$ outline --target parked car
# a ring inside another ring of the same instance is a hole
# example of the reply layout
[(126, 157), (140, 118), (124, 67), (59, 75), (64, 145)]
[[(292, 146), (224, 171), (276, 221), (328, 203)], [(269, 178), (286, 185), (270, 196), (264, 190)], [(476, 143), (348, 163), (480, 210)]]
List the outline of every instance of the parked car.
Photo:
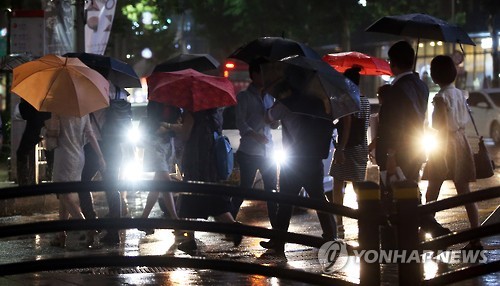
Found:
[[(496, 144), (500, 144), (500, 88), (496, 88), (492, 89), (483, 89), (469, 92), (469, 97), (467, 101), (470, 107), (471, 113), (480, 136), (491, 138)], [(469, 134), (476, 131), (472, 130), (467, 132)]]

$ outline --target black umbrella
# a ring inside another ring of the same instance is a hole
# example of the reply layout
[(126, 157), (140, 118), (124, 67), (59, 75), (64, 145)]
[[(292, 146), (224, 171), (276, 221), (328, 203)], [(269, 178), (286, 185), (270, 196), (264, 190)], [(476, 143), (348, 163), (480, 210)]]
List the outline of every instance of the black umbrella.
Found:
[(112, 57), (101, 55), (89, 53), (67, 53), (62, 56), (69, 57), (78, 58), (85, 64), (91, 68), (99, 72), (103, 76), (114, 84), (121, 88), (134, 87), (140, 87), (142, 86), (139, 78), (132, 66), (122, 61)]
[(4, 56), (3, 55), (0, 59), (0, 70), (5, 71), (11, 71), (16, 67), (22, 64), (30, 61), (36, 59), (30, 54), (26, 53), (22, 53), (20, 54), (11, 54)]
[[(408, 14), (392, 16), (384, 16), (375, 22), (366, 29), (367, 32), (375, 32), (412, 37), (417, 38), (416, 56), (418, 52), (420, 38), (459, 44), (463, 54), (465, 54), (461, 44), (476, 45), (463, 29), (456, 25), (451, 24), (445, 21), (426, 14), (417, 13), (415, 14)], [(415, 57), (414, 69), (415, 68), (417, 57)]]
[(366, 29), (367, 32), (377, 32), (412, 37), (420, 39), (428, 39), (452, 43), (466, 44), (475, 46), (475, 44), (464, 30), (458, 26), (449, 23), (445, 21), (426, 14), (415, 13), (417, 14), (408, 14), (392, 16), (384, 16), (375, 22)]
[[(293, 56), (274, 62), (272, 62), (261, 65), (262, 74), (264, 81), (265, 90), (286, 106), (293, 112), (333, 120), (360, 110), (360, 93), (359, 88), (340, 73), (335, 70), (327, 63), (321, 60), (313, 59), (302, 56)], [(294, 92), (290, 93), (284, 92), (290, 87)]]
[(159, 64), (155, 66), (153, 72), (170, 72), (184, 70), (190, 68), (195, 70), (201, 72), (217, 69), (219, 66), (219, 62), (209, 54), (181, 54), (171, 58), (166, 61)]
[(249, 63), (253, 60), (261, 57), (271, 61), (278, 61), (284, 58), (297, 55), (315, 59), (321, 59), (320, 55), (318, 54), (311, 48), (305, 44), (289, 39), (278, 37), (260, 37), (242, 46), (229, 55), (228, 58), (232, 58), (240, 60), (244, 62)]

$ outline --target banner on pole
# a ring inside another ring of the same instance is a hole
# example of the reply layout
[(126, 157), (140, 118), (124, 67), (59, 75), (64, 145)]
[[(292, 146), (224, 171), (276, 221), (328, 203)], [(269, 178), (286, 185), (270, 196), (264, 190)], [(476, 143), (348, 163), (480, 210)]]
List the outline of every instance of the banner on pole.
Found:
[(46, 54), (57, 54), (61, 55), (75, 50), (74, 45), (75, 32), (74, 9), (70, 1), (45, 1), (45, 26)]
[(85, 36), (85, 52), (90, 53), (98, 54), (102, 55), (105, 52), (111, 30), (112, 25), (116, 8), (116, 0), (91, 0), (86, 2), (85, 9), (86, 13)]

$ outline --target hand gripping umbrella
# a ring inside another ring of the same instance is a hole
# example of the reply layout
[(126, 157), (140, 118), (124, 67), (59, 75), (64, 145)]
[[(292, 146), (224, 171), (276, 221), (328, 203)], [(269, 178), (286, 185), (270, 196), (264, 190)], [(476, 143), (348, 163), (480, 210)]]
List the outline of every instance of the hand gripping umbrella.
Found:
[(315, 59), (321, 59), (321, 57), (311, 48), (305, 44), (289, 39), (278, 37), (260, 37), (242, 46), (229, 55), (228, 58), (232, 58), (240, 60), (249, 64), (252, 60), (262, 57), (270, 61), (278, 61), (284, 58), (297, 55)]
[(63, 57), (50, 54), (36, 60), (21, 65), (13, 69), (13, 82), (11, 91), (24, 99), (39, 111), (53, 112), (65, 116), (74, 116), (81, 117), (92, 112), (109, 106), (109, 83), (101, 74), (82, 63), (79, 59)]
[(170, 72), (158, 72), (154, 73), (147, 78), (148, 90), (149, 95), (147, 99), (164, 103), (194, 112), (209, 109), (232, 105), (236, 105), (236, 97), (233, 85), (227, 78), (207, 75), (196, 71), (192, 69), (187, 69), (183, 70)]
[[(285, 105), (293, 112), (326, 119), (333, 120), (360, 110), (360, 92), (357, 86), (325, 62), (321, 60), (312, 59), (301, 56), (293, 56), (276, 62), (272, 62), (261, 65), (261, 72), (263, 77), (265, 89), (274, 97)], [(287, 88), (291, 86), (292, 92), (284, 92)]]
[(352, 51), (352, 52), (333, 53), (322, 56), (322, 59), (339, 72), (343, 73), (346, 70), (353, 67), (358, 67), (361, 69), (360, 74), (365, 75), (392, 75), (389, 63), (385, 60), (375, 57), (370, 56), (359, 52)]

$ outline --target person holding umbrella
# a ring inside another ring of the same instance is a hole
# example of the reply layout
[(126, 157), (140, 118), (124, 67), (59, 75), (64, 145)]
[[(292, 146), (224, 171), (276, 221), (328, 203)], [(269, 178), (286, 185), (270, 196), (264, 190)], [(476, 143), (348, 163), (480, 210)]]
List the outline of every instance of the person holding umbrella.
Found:
[[(82, 117), (72, 116), (62, 116), (52, 112), (50, 119), (46, 121), (46, 137), (56, 137), (58, 144), (54, 151), (54, 160), (52, 178), (52, 182), (65, 182), (80, 181), (84, 163), (84, 146), (87, 140), (91, 145), (97, 155), (100, 171), (106, 170), (106, 163), (94, 133), (88, 113)], [(78, 202), (77, 195), (74, 193), (58, 194), (59, 202), (59, 219), (63, 220), (67, 219), (71, 216), (74, 219), (85, 219)], [(63, 247), (65, 246), (66, 235), (63, 231), (51, 241), (51, 245)], [(87, 240), (88, 244), (94, 241), (95, 231), (89, 231)]]
[[(172, 159), (175, 155), (175, 132), (168, 130), (162, 126), (162, 123), (172, 124), (180, 120), (181, 112), (179, 108), (151, 100), (149, 100), (147, 107), (147, 117), (145, 120), (145, 130), (150, 142), (145, 149), (144, 159), (145, 171), (154, 171), (154, 180), (159, 180), (170, 181), (170, 172), (174, 171), (175, 167)], [(169, 217), (173, 219), (179, 219), (175, 207), (174, 199), (172, 193), (162, 193), (163, 203)], [(158, 200), (160, 195), (159, 191), (150, 191), (147, 197), (145, 206), (141, 215), (142, 218), (148, 218), (153, 207)], [(154, 233), (154, 229), (139, 229), (148, 235)]]
[[(326, 201), (323, 184), (323, 159), (328, 157), (333, 130), (333, 122), (324, 118), (307, 115), (303, 113), (292, 112), (294, 106), (300, 106), (305, 109), (319, 110), (323, 102), (313, 97), (294, 97), (293, 94), (304, 92), (296, 87), (293, 83), (301, 83), (308, 85), (305, 75), (299, 73), (287, 74), (287, 79), (275, 85), (270, 93), (275, 97), (282, 98), (268, 112), (268, 121), (273, 122), (280, 119), (283, 129), (283, 144), (284, 148), (290, 156), (289, 160), (281, 168), (279, 180), (281, 194), (298, 195), (304, 186), (310, 198)], [(327, 241), (337, 239), (337, 233), (333, 216), (321, 212), (317, 212), (323, 233), (322, 237)], [(279, 204), (276, 216), (276, 221), (273, 228), (284, 231), (288, 229), (292, 213), (292, 205)], [(268, 241), (261, 241), (259, 245), (280, 255), (284, 255), (285, 242), (277, 239), (272, 239)]]
[[(177, 136), (181, 136), (185, 143), (182, 158), (182, 167), (185, 181), (217, 182), (218, 180), (214, 151), (214, 132), (222, 132), (222, 108), (211, 109), (192, 112), (185, 110), (182, 117), (182, 123), (173, 124), (167, 123), (162, 123), (161, 128), (170, 131), (174, 131)], [(228, 223), (237, 223), (231, 213), (232, 205), (229, 197), (217, 196), (180, 195), (178, 200), (179, 210), (179, 217), (186, 218), (202, 218), (206, 219), (211, 215), (216, 221)], [(178, 249), (189, 252), (196, 249), (197, 247), (193, 234), (188, 240), (180, 243)], [(233, 241), (234, 246), (238, 246), (242, 240), (241, 234), (234, 234), (230, 236)]]
[[(448, 56), (441, 55), (435, 57), (431, 62), (431, 76), (434, 82), (440, 86), (440, 89), (434, 98), (433, 127), (438, 131), (438, 135), (443, 149), (436, 150), (430, 154), (426, 167), (429, 170), (428, 177), (429, 182), (426, 194), (426, 203), (437, 201), (443, 180), (452, 179), (458, 194), (466, 194), (470, 192), (469, 182), (474, 182), (476, 179), (476, 173), (474, 167), (474, 163), (473, 154), (465, 133), (465, 128), (470, 119), (468, 108), (466, 100), (468, 95), (466, 91), (463, 91), (455, 87), (453, 83), (457, 75), (457, 70), (452, 58)], [(472, 228), (476, 228), (480, 226), (477, 206), (474, 202), (465, 205), (470, 224)], [(473, 250), (482, 250), (483, 246), (478, 238), (469, 242), (464, 249)], [(428, 219), (436, 221), (433, 217)]]
[[(158, 132), (174, 131), (176, 137), (181, 138), (183, 142), (182, 169), (184, 181), (218, 182), (217, 168), (215, 152), (215, 137), (213, 133), (222, 134), (222, 107), (236, 104), (236, 98), (232, 84), (227, 78), (212, 76), (190, 69), (186, 69), (181, 71), (154, 73), (148, 77), (149, 100), (161, 102), (183, 109), (182, 119), (180, 123), (172, 123), (162, 122)], [(231, 213), (232, 208), (230, 198), (225, 196), (186, 195), (182, 194), (177, 200), (178, 208), (178, 216), (182, 218), (207, 218), (212, 215), (217, 221), (228, 223), (236, 223)], [(177, 245), (180, 250), (188, 252), (195, 250), (197, 246), (194, 235), (190, 235), (187, 240)], [(236, 247), (242, 242), (242, 234), (233, 234), (231, 237)]]
[[(252, 61), (249, 65), (249, 73), (252, 81), (246, 90), (242, 91), (237, 95), (236, 116), (236, 124), (239, 130), (241, 138), (239, 148), (235, 155), (240, 168), (240, 187), (251, 188), (256, 174), (257, 169), (261, 173), (266, 191), (272, 191), (276, 189), (277, 180), (276, 177), (276, 165), (270, 156), (273, 144), (270, 128), (278, 128), (279, 121), (270, 123), (266, 122), (266, 111), (273, 105), (274, 101), (273, 97), (266, 93), (262, 93), (263, 83), (260, 70), (260, 64), (266, 62), (263, 58)], [(276, 210), (276, 204), (268, 201), (267, 206), (268, 214), (271, 225), (274, 225)], [(241, 197), (234, 197), (230, 199), (234, 207), (232, 214), (235, 219), (243, 201)]]
[[(399, 41), (391, 46), (388, 52), (391, 69), (395, 77), (390, 86), (385, 86), (383, 90), (384, 101), (380, 108), (376, 141), (375, 156), (381, 172), (381, 182), (387, 181), (401, 170), (405, 179), (417, 183), (420, 178), (420, 170), (426, 158), (425, 151), (420, 145), (419, 139), (423, 137), (425, 116), (427, 109), (429, 90), (427, 84), (421, 80), (418, 74), (413, 71), (415, 51), (407, 41)], [(433, 221), (424, 217), (421, 221), (421, 229), (429, 232), (434, 236), (450, 233), (449, 229), (445, 228)], [(389, 186), (381, 183), (381, 192), (387, 197), (390, 192)], [(385, 172), (386, 178), (382, 177)]]

